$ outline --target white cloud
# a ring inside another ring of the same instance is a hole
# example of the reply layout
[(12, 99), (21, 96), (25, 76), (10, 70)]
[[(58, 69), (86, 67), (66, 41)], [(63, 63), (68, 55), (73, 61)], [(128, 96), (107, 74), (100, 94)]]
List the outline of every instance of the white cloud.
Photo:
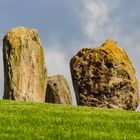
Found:
[[(82, 20), (83, 29), (85, 33), (91, 41), (92, 40), (100, 40), (105, 34), (104, 30), (105, 31), (109, 32), (111, 29), (108, 24), (110, 20), (108, 16), (109, 16), (110, 11), (117, 5), (117, 2), (113, 1), (114, 2), (110, 4), (111, 1), (109, 0), (103, 1), (99, 0), (97, 1), (89, 0), (85, 0), (87, 1), (82, 0), (83, 6), (83, 7), (82, 11), (78, 11), (80, 12), (78, 13)], [(108, 28), (107, 29), (107, 30), (104, 29)]]
[(107, 20), (108, 9), (106, 5), (106, 3), (98, 3), (94, 1), (86, 1), (85, 3), (84, 1), (85, 7), (85, 14), (81, 14), (85, 17), (82, 18), (85, 18), (86, 16), (87, 20), (86, 21), (85, 32), (88, 36), (90, 39), (94, 39), (93, 38), (98, 40), (100, 36), (100, 35), (99, 31), (98, 33), (96, 32), (100, 30), (98, 29), (101, 27), (102, 27)]

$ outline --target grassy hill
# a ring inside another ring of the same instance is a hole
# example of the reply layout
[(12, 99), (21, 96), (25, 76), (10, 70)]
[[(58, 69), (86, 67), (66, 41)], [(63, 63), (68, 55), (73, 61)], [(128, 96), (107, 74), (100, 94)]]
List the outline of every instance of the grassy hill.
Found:
[(101, 109), (86, 107), (67, 106), (61, 105), (57, 105), (41, 103), (22, 102), (10, 101), (0, 101), (0, 140), (13, 140), (17, 139), (30, 140), (38, 140), (36, 139), (45, 140), (86, 140), (101, 139), (105, 140), (124, 139), (132, 140), (136, 139), (140, 139), (140, 112), (118, 111), (117, 110)]

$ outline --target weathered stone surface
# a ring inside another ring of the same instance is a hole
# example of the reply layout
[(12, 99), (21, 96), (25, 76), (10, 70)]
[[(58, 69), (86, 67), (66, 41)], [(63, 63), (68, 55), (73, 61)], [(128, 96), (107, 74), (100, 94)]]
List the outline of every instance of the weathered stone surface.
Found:
[(17, 27), (8, 32), (5, 36), (3, 40), (3, 50), (4, 70), (4, 99), (22, 100), (27, 101), (38, 101), (40, 102), (45, 101), (46, 82), (47, 74), (46, 68), (45, 66), (43, 49), (39, 38), (38, 33), (35, 29), (30, 29), (23, 27)]
[(46, 102), (60, 104), (72, 104), (72, 102), (70, 92), (69, 87), (65, 78), (61, 75), (54, 75), (56, 76), (48, 77), (48, 83), (46, 93)]
[(82, 105), (99, 107), (112, 108), (130, 110), (135, 110), (138, 104), (138, 84), (135, 76), (135, 72), (130, 60), (125, 51), (117, 46), (117, 43), (109, 39), (100, 47), (88, 49), (89, 48), (84, 48), (80, 51), (72, 58), (70, 63), (72, 79), (73, 79), (73, 83), (76, 95), (78, 105)]

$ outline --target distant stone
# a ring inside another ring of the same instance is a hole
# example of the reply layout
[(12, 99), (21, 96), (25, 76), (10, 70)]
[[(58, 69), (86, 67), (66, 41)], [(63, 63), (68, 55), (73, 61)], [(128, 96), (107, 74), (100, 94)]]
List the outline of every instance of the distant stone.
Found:
[(63, 104), (72, 104), (72, 102), (70, 92), (69, 87), (65, 78), (61, 75), (54, 75), (56, 76), (48, 77), (48, 83), (46, 93), (46, 102), (50, 103)]
[(138, 94), (138, 83), (135, 75), (135, 71), (133, 67), (129, 58), (126, 53), (122, 48), (118, 47), (117, 43), (112, 40), (108, 39), (101, 47), (87, 49), (89, 48), (84, 48), (75, 55), (71, 60), (70, 65), (72, 78), (75, 91), (76, 94), (77, 104), (80, 105), (109, 108), (119, 109), (130, 110), (134, 110), (137, 108), (139, 99)]
[(18, 27), (11, 30), (11, 31), (6, 34), (3, 40), (3, 50), (4, 70), (4, 99), (20, 100), (27, 101), (36, 101), (41, 102), (45, 101), (46, 81), (47, 75), (47, 71), (45, 65), (43, 49), (39, 38), (37, 30), (33, 29), (29, 29), (24, 27)]

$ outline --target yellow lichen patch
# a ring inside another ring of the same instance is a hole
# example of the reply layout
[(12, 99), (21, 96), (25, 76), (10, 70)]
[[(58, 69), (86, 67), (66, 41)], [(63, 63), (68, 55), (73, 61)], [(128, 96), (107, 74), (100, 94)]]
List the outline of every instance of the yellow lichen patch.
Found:
[(109, 48), (113, 47), (117, 45), (117, 42), (116, 42), (111, 39), (107, 39), (105, 42), (105, 44), (104, 42), (102, 46), (105, 47)]
[(132, 64), (129, 58), (124, 49), (120, 48), (117, 44), (118, 43), (110, 39), (109, 39), (106, 41), (105, 42), (101, 47), (100, 50), (106, 52), (107, 61), (108, 60), (113, 60), (114, 63), (118, 65), (120, 64), (124, 64), (123, 70), (124, 69), (129, 72), (131, 79), (135, 79), (134, 76), (135, 78), (134, 70), (132, 66)]

